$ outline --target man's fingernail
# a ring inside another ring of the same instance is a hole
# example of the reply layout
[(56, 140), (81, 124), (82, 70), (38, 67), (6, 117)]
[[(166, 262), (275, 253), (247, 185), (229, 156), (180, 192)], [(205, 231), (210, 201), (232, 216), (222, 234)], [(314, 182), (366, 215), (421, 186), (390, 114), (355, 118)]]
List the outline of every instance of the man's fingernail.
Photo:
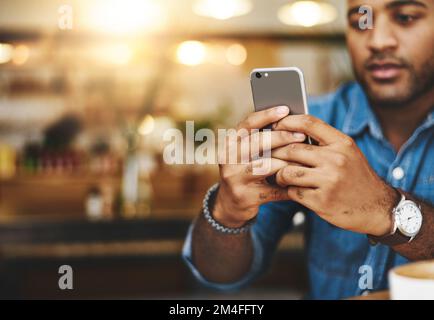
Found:
[(305, 134), (297, 132), (293, 132), (293, 137), (296, 139), (304, 140), (306, 138)]
[(280, 106), (278, 107), (277, 107), (275, 111), (276, 113), (276, 114), (280, 115), (284, 115), (288, 114), (289, 110), (290, 109), (286, 106)]

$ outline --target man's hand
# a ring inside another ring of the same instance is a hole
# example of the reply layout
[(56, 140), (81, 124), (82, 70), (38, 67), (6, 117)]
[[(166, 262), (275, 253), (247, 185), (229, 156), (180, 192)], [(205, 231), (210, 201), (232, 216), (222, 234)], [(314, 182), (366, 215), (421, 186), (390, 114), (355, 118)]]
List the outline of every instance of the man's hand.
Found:
[[(226, 164), (220, 164), (220, 186), (213, 212), (214, 218), (219, 222), (228, 227), (237, 227), (241, 226), (257, 215), (259, 206), (264, 203), (272, 201), (289, 200), (286, 188), (281, 188), (277, 186), (271, 186), (265, 181), (266, 177), (274, 174), (279, 170), (286, 166), (288, 162), (278, 159), (261, 159), (255, 160), (250, 158), (250, 151), (241, 147), (244, 138), (253, 141), (263, 141), (262, 137), (265, 132), (258, 132), (251, 134), (251, 129), (260, 129), (268, 125), (276, 122), (288, 115), (289, 109), (283, 106), (252, 113), (244, 120), (238, 124), (237, 131), (244, 130), (248, 131), (249, 135), (237, 140), (236, 144), (227, 140), (225, 154), (237, 155), (236, 159), (249, 159), (250, 163)], [(272, 149), (285, 146), (293, 143), (305, 141), (306, 135), (289, 132), (285, 129), (268, 132), (271, 136), (271, 146), (267, 147)], [(270, 170), (261, 174), (256, 173), (254, 168), (262, 167), (264, 161), (269, 161)], [(258, 151), (263, 151), (264, 147), (260, 142)], [(243, 154), (245, 151), (249, 154)]]
[(373, 170), (351, 137), (346, 135), (317, 118), (307, 115), (293, 115), (285, 118), (274, 124), (273, 129), (304, 133), (319, 142), (318, 146), (297, 143), (280, 147), (272, 151), (272, 157), (286, 161), (299, 163), (304, 166), (288, 165), (278, 171), (276, 180), (281, 187), (288, 187), (289, 197), (312, 210), (325, 220), (332, 224), (344, 229), (356, 232), (381, 236), (390, 232), (392, 228), (392, 209), (399, 201), (399, 195), (394, 189), (386, 184)]

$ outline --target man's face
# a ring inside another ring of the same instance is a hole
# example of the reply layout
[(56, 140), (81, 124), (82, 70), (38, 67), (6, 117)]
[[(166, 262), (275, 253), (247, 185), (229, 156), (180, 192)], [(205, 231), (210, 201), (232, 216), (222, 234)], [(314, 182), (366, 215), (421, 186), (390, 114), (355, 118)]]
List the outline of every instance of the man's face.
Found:
[[(434, 88), (434, 0), (348, 0), (348, 19), (349, 25), (347, 33), (347, 44), (351, 56), (356, 77), (361, 84), (372, 101), (382, 105), (403, 105)], [(358, 13), (360, 6), (368, 6), (372, 8), (373, 14), (373, 28), (364, 30), (359, 27), (359, 21), (363, 14)]]

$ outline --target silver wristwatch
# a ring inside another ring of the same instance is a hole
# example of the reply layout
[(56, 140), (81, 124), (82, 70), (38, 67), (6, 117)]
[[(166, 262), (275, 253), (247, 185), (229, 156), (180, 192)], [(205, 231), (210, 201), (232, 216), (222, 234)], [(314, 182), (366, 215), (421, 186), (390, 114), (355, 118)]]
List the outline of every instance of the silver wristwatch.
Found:
[(401, 193), (401, 198), (396, 207), (392, 211), (393, 217), (393, 225), (392, 232), (388, 235), (381, 237), (369, 236), (370, 240), (375, 243), (379, 242), (388, 245), (392, 246), (410, 242), (417, 236), (422, 226), (423, 218), (420, 205), (418, 205), (414, 202), (406, 199), (405, 195)]

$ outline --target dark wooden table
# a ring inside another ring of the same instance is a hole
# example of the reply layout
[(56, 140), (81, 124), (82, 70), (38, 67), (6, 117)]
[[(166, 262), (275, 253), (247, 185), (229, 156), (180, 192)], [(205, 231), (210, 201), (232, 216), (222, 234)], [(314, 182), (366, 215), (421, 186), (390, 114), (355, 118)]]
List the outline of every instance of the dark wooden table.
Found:
[[(94, 222), (83, 220), (26, 220), (0, 224), (0, 298), (46, 298), (50, 299), (89, 298), (115, 298), (196, 297), (210, 295), (193, 278), (181, 256), (182, 246), (191, 221), (186, 219), (149, 219), (100, 221)], [(282, 242), (269, 273), (247, 290), (255, 289), (267, 296), (276, 292), (296, 292), (303, 293), (307, 286), (307, 278), (301, 232), (295, 232)], [(74, 269), (74, 291), (60, 291), (58, 287), (59, 266), (68, 264)], [(243, 296), (248, 298), (250, 290)]]

